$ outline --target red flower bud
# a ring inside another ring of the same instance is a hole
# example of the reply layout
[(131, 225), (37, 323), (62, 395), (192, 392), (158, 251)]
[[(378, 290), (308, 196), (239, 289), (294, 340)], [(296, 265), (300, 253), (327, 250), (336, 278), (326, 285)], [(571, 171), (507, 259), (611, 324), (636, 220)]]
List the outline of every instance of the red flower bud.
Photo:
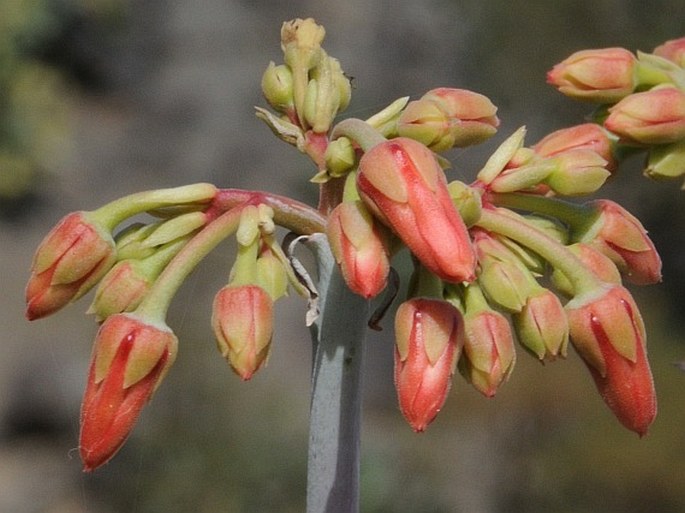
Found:
[(577, 99), (603, 103), (610, 103), (615, 102), (632, 93), (637, 83), (635, 76), (636, 58), (631, 52), (622, 48), (608, 48), (604, 49), (585, 50), (574, 53), (566, 59), (552, 68), (547, 75), (547, 82), (558, 88), (561, 93)]
[(630, 293), (622, 286), (606, 284), (604, 288), (575, 297), (566, 305), (572, 342), (588, 367), (602, 398), (624, 426), (642, 436), (646, 433), (656, 414), (656, 398), (653, 381), (646, 355), (646, 336), (641, 315)]
[(603, 125), (609, 130), (615, 133), (623, 140), (630, 143), (645, 144), (651, 145), (671, 143), (685, 138), (685, 92), (673, 87), (664, 87), (633, 94), (625, 98), (609, 109), (609, 115)]
[(458, 310), (446, 301), (422, 298), (415, 298), (401, 304), (396, 314), (395, 325), (396, 344), (394, 373), (400, 408), (406, 419), (416, 432), (424, 431), (440, 410), (445, 400), (451, 384), (451, 379), (463, 344), (464, 328), (461, 315)]
[(365, 298), (372, 298), (385, 288), (390, 267), (388, 254), (380, 227), (375, 224), (375, 220), (360, 201), (340, 203), (330, 214), (327, 231), (332, 251), (341, 269), (345, 281), (351, 290)]
[(667, 41), (653, 50), (653, 54), (667, 59), (685, 68), (685, 37)]
[(269, 353), (272, 336), (273, 322), (273, 301), (267, 292), (261, 287), (254, 285), (228, 286), (221, 289), (215, 297), (213, 307), (212, 324), (220, 352), (229, 362), (233, 370), (244, 380), (249, 380), (253, 375), (267, 360)]
[(91, 471), (107, 462), (121, 447), (131, 431), (144, 405), (148, 402), (174, 360), (177, 352), (177, 338), (166, 325), (152, 324), (131, 314), (117, 314), (108, 318), (100, 328), (95, 341), (87, 383), (81, 410), (80, 454), (86, 471)]
[(661, 271), (662, 263), (654, 245), (640, 221), (618, 204), (610, 200), (597, 200), (591, 203), (596, 209), (596, 220), (581, 233), (573, 235), (575, 239), (589, 244), (611, 259), (630, 282), (641, 285), (657, 283), (661, 280)]
[(26, 317), (32, 320), (50, 315), (89, 291), (102, 277), (116, 261), (115, 245), (110, 233), (90, 219), (87, 212), (74, 212), (64, 217), (41, 242), (34, 256), (30, 276), (26, 290), (26, 300), (27, 304)]
[(476, 262), (475, 256), (466, 227), (449, 195), (444, 174), (431, 151), (422, 144), (408, 138), (397, 138), (379, 144), (364, 154), (360, 161), (356, 183), (363, 200), (376, 216), (391, 228), (409, 248), (425, 267), (444, 280), (451, 282), (473, 281)]

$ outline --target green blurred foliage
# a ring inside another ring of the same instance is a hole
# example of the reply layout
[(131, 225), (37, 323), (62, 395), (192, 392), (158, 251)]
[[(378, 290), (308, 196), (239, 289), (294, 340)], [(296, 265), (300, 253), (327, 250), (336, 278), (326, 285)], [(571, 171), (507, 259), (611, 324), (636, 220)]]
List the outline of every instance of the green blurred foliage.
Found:
[(38, 173), (54, 155), (64, 137), (66, 126), (66, 116), (63, 79), (59, 71), (35, 58), (36, 53), (59, 29), (59, 17), (50, 7), (50, 2), (43, 0), (2, 0), (0, 23), (0, 205), (28, 194), (35, 182)]
[(68, 123), (70, 99), (78, 77), (72, 76), (75, 56), (69, 54), (74, 50), (64, 43), (64, 39), (70, 37), (78, 21), (85, 19), (96, 20), (102, 30), (115, 30), (125, 19), (125, 2), (118, 0), (0, 0), (0, 107), (0, 212), (5, 211), (34, 190), (40, 177), (56, 170), (56, 164), (68, 152), (70, 136)]

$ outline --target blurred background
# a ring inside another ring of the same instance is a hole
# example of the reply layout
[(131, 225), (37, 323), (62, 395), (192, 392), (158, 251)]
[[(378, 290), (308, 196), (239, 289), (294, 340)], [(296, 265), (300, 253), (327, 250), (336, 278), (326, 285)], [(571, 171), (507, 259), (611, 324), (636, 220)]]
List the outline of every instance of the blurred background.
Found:
[[(263, 188), (315, 203), (311, 163), (277, 139), (254, 116), (253, 105), (264, 105), (258, 84), (269, 60), (280, 61), (279, 32), (283, 20), (312, 16), (327, 28), (326, 51), (339, 59), (356, 86), (347, 116), (367, 117), (400, 96), (418, 96), (437, 86), (465, 87), (488, 95), (498, 107), (502, 124), (498, 135), (481, 147), (453, 152), (454, 176), (472, 177), (493, 149), (518, 126), (527, 124), (530, 144), (550, 131), (581, 122), (590, 107), (566, 99), (545, 83), (546, 70), (576, 50), (613, 46), (650, 51), (663, 41), (685, 35), (685, 4), (680, 0), (558, 0), (554, 2), (511, 0), (362, 1), (178, 0), (0, 0), (0, 327), (0, 511), (9, 513), (294, 512), (304, 511), (310, 341), (303, 322), (305, 306), (296, 296), (278, 303), (277, 328), (270, 365), (245, 385), (234, 376), (216, 351), (209, 323), (212, 296), (225, 282), (231, 261), (229, 252), (214, 252), (185, 284), (170, 311), (169, 322), (182, 341), (178, 360), (123, 449), (111, 463), (91, 475), (82, 474), (77, 452), (78, 410), (96, 324), (83, 315), (89, 298), (48, 319), (29, 324), (23, 317), (23, 292), (33, 249), (59, 218), (71, 210), (90, 209), (137, 190), (209, 181), (221, 186)], [(362, 510), (366, 513), (397, 512), (685, 512), (685, 373), (675, 363), (685, 360), (683, 288), (685, 284), (685, 199), (678, 183), (653, 183), (641, 176), (641, 158), (635, 158), (600, 194), (620, 201), (642, 220), (663, 255), (664, 284), (633, 290), (648, 325), (650, 354), (661, 410), (648, 436), (641, 440), (621, 427), (599, 398), (584, 366), (571, 350), (567, 359), (542, 366), (521, 351), (516, 370), (494, 399), (484, 399), (458, 376), (445, 408), (426, 433), (415, 436), (398, 412), (392, 382), (392, 340), (387, 332), (368, 335), (363, 435)]]

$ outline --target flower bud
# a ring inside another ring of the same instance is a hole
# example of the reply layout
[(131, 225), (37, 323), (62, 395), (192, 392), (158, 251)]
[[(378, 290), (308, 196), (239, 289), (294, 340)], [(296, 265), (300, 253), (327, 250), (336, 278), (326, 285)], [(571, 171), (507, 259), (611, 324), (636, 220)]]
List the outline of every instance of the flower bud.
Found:
[(519, 259), (504, 245), (488, 233), (481, 229), (473, 231), (474, 243), (479, 263), (478, 282), (488, 299), (510, 312), (520, 312), (526, 303), (528, 298), (536, 288), (537, 284), (531, 273)]
[(328, 143), (324, 156), (326, 165), (327, 173), (332, 177), (342, 177), (353, 168), (356, 161), (356, 152), (349, 138), (345, 137), (341, 137)]
[(293, 80), (292, 73), (289, 67), (285, 65), (276, 65), (271, 61), (262, 77), (261, 85), (263, 94), (268, 103), (278, 112), (285, 113), (294, 108), (293, 89)]
[(374, 297), (385, 288), (390, 267), (387, 247), (380, 228), (361, 201), (340, 203), (330, 214), (328, 224), (327, 233), (333, 254), (340, 267), (344, 279), (350, 289), (357, 294), (367, 299)]
[(298, 124), (304, 131), (308, 128), (305, 117), (305, 104), (309, 80), (310, 71), (320, 64), (325, 57), (325, 51), (320, 47), (325, 35), (325, 30), (323, 26), (317, 24), (313, 18), (298, 19), (283, 23), (281, 31), (281, 47), (283, 51), (285, 64), (291, 69), (293, 78), (293, 95)]
[(213, 305), (212, 325), (217, 341), (218, 347), (223, 357), (227, 359), (233, 370), (244, 380), (249, 380), (260, 367), (265, 364), (269, 354), (273, 327), (273, 301), (267, 292), (259, 286), (253, 285), (229, 286), (221, 289), (215, 297)]
[(400, 408), (405, 418), (416, 432), (424, 431), (443, 406), (451, 384), (451, 379), (463, 344), (464, 330), (463, 322), (459, 311), (446, 301), (423, 298), (414, 298), (401, 304), (397, 311), (395, 322), (395, 331), (396, 341), (394, 375)]
[(150, 399), (176, 357), (178, 340), (166, 325), (147, 321), (132, 314), (119, 314), (108, 318), (99, 330), (95, 341), (87, 383), (81, 409), (81, 427), (79, 448), (85, 471), (91, 471), (107, 462), (123, 444), (133, 427), (143, 407)]
[(667, 59), (675, 63), (685, 69), (685, 37), (676, 39), (670, 40), (655, 48), (653, 54)]
[(658, 283), (661, 279), (661, 260), (654, 245), (640, 221), (618, 204), (610, 200), (595, 200), (589, 204), (595, 209), (593, 218), (584, 229), (574, 235), (575, 240), (589, 244), (611, 259), (630, 282), (640, 285)]
[(307, 86), (304, 103), (304, 118), (314, 132), (320, 134), (327, 133), (336, 115), (349, 100), (349, 90), (345, 99), (341, 98), (341, 81), (346, 80), (338, 62), (331, 57), (325, 56), (317, 66), (312, 70)]
[(481, 143), (494, 135), (499, 124), (499, 120), (496, 115), (497, 107), (484, 95), (467, 90), (443, 87), (434, 89), (425, 94), (422, 99), (433, 101), (447, 114), (451, 121), (451, 134), (454, 139), (453, 146), (462, 147)]
[(105, 275), (97, 288), (93, 302), (89, 309), (89, 313), (94, 313), (98, 322), (102, 321), (113, 314), (133, 311), (140, 303), (152, 284), (151, 280), (146, 275), (144, 267), (139, 260), (128, 259), (119, 262)]
[(463, 182), (455, 180), (448, 184), (448, 188), (449, 194), (458, 211), (460, 216), (468, 227), (473, 226), (480, 218), (482, 210), (482, 206), (481, 191), (474, 188), (470, 187)]
[(468, 90), (449, 88), (438, 88), (428, 92), (418, 101), (410, 102), (400, 116), (397, 127), (400, 136), (407, 137), (420, 141), (434, 151), (443, 151), (453, 147), (463, 147), (480, 143), (495, 134), (499, 123), (496, 113), (497, 109), (487, 97)]
[(176, 254), (185, 246), (190, 237), (182, 237), (175, 241), (170, 242), (160, 247), (154, 248), (154, 252), (145, 258), (139, 259), (127, 259), (121, 260), (109, 270), (100, 282), (95, 293), (95, 297), (87, 313), (95, 314), (97, 321), (100, 322), (111, 315), (135, 310), (161, 272)]
[(606, 285), (602, 288), (575, 297), (566, 306), (572, 342), (588, 367), (602, 398), (624, 426), (643, 437), (656, 414), (656, 398), (653, 381), (646, 355), (646, 336), (641, 315), (630, 293), (623, 287), (616, 285)]
[(685, 92), (673, 87), (662, 87), (630, 95), (609, 109), (609, 115), (604, 123), (605, 127), (616, 134), (627, 143), (652, 145), (657, 144), (668, 144), (685, 138)]
[(541, 360), (552, 360), (559, 356), (565, 357), (569, 338), (569, 329), (565, 311), (558, 297), (548, 289), (540, 288), (539, 292), (530, 296), (520, 313), (513, 314), (514, 324), (520, 343)]
[(576, 99), (602, 103), (612, 103), (617, 101), (633, 92), (637, 84), (635, 75), (636, 59), (632, 53), (622, 48), (608, 48), (604, 49), (585, 50), (574, 53), (566, 59), (552, 68), (547, 75), (547, 82), (558, 88), (561, 93)]
[(433, 151), (439, 152), (452, 148), (455, 141), (454, 137), (450, 135), (450, 118), (436, 103), (429, 100), (422, 99), (409, 102), (406, 107), (401, 113), (397, 122), (397, 129), (399, 136), (413, 139), (420, 142)]
[[(566, 247), (571, 251), (579, 258), (586, 268), (593, 272), (600, 280), (606, 283), (610, 283), (620, 285), (622, 281), (619, 271), (613, 261), (594, 247), (585, 243), (575, 243)], [(573, 296), (575, 291), (570, 282), (562, 272), (555, 268), (551, 276), (552, 282), (557, 290), (568, 296)]]
[(360, 161), (357, 179), (357, 187), (364, 202), (379, 219), (390, 227), (409, 248), (425, 267), (444, 280), (451, 282), (471, 281), (474, 277), (476, 259), (466, 227), (449, 195), (444, 174), (433, 154), (421, 143), (405, 138), (397, 138), (378, 144), (364, 154)]
[(543, 180), (555, 193), (566, 196), (586, 195), (597, 191), (611, 174), (606, 168), (608, 163), (602, 156), (589, 149), (577, 149), (567, 151), (550, 158), (556, 165), (553, 171)]
[(301, 65), (307, 69), (311, 69), (316, 66), (321, 58), (321, 44), (325, 36), (325, 30), (323, 26), (317, 24), (313, 18), (299, 19), (284, 22), (281, 29), (281, 46), (284, 53), (285, 62), (291, 67), (295, 67)]
[(672, 144), (655, 146), (649, 149), (647, 164), (644, 173), (651, 178), (656, 179), (670, 179), (682, 176), (685, 172), (685, 139)]
[(267, 292), (273, 301), (274, 301), (287, 294), (288, 280), (288, 273), (285, 266), (287, 265), (281, 255), (276, 255), (276, 249), (269, 244), (263, 243), (255, 264), (256, 268), (256, 284)]
[(551, 157), (571, 151), (580, 149), (591, 150), (596, 154), (603, 158), (607, 163), (606, 168), (611, 171), (615, 169), (617, 164), (612, 151), (612, 142), (607, 131), (600, 126), (594, 123), (587, 123), (558, 130), (547, 135), (531, 148), (539, 155), (545, 157)]
[(27, 311), (25, 316), (31, 321), (51, 314), (85, 294), (97, 283), (116, 261), (115, 245), (111, 235), (105, 228), (91, 218), (88, 212), (74, 212), (64, 217), (41, 242), (34, 256), (26, 292)]
[[(507, 379), (513, 370), (516, 358), (513, 336), (509, 322), (503, 314), (489, 307), (483, 298), (481, 304), (476, 308), (471, 308), (467, 297), (467, 305), (464, 317), (465, 335), (464, 342), (464, 353), (459, 362), (460, 371), (477, 390), (487, 397), (493, 397), (503, 381)], [(471, 294), (474, 286), (469, 286), (466, 291), (467, 295)]]

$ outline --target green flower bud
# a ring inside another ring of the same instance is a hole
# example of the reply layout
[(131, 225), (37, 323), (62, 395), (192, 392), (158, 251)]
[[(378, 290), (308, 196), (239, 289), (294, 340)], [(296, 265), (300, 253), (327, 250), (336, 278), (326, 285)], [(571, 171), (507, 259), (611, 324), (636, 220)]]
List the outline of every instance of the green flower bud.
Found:
[(261, 85), (263, 94), (268, 103), (276, 110), (284, 113), (293, 107), (294, 103), (293, 90), (293, 78), (291, 70), (285, 65), (276, 65), (271, 61), (263, 75)]
[(656, 179), (669, 179), (679, 177), (685, 174), (685, 139), (671, 144), (651, 147), (649, 151), (647, 165), (644, 173), (651, 178)]
[(327, 147), (325, 154), (326, 167), (329, 175), (332, 177), (340, 177), (345, 175), (348, 171), (352, 169), (356, 161), (356, 154), (351, 141), (346, 137), (341, 137), (330, 142)]

